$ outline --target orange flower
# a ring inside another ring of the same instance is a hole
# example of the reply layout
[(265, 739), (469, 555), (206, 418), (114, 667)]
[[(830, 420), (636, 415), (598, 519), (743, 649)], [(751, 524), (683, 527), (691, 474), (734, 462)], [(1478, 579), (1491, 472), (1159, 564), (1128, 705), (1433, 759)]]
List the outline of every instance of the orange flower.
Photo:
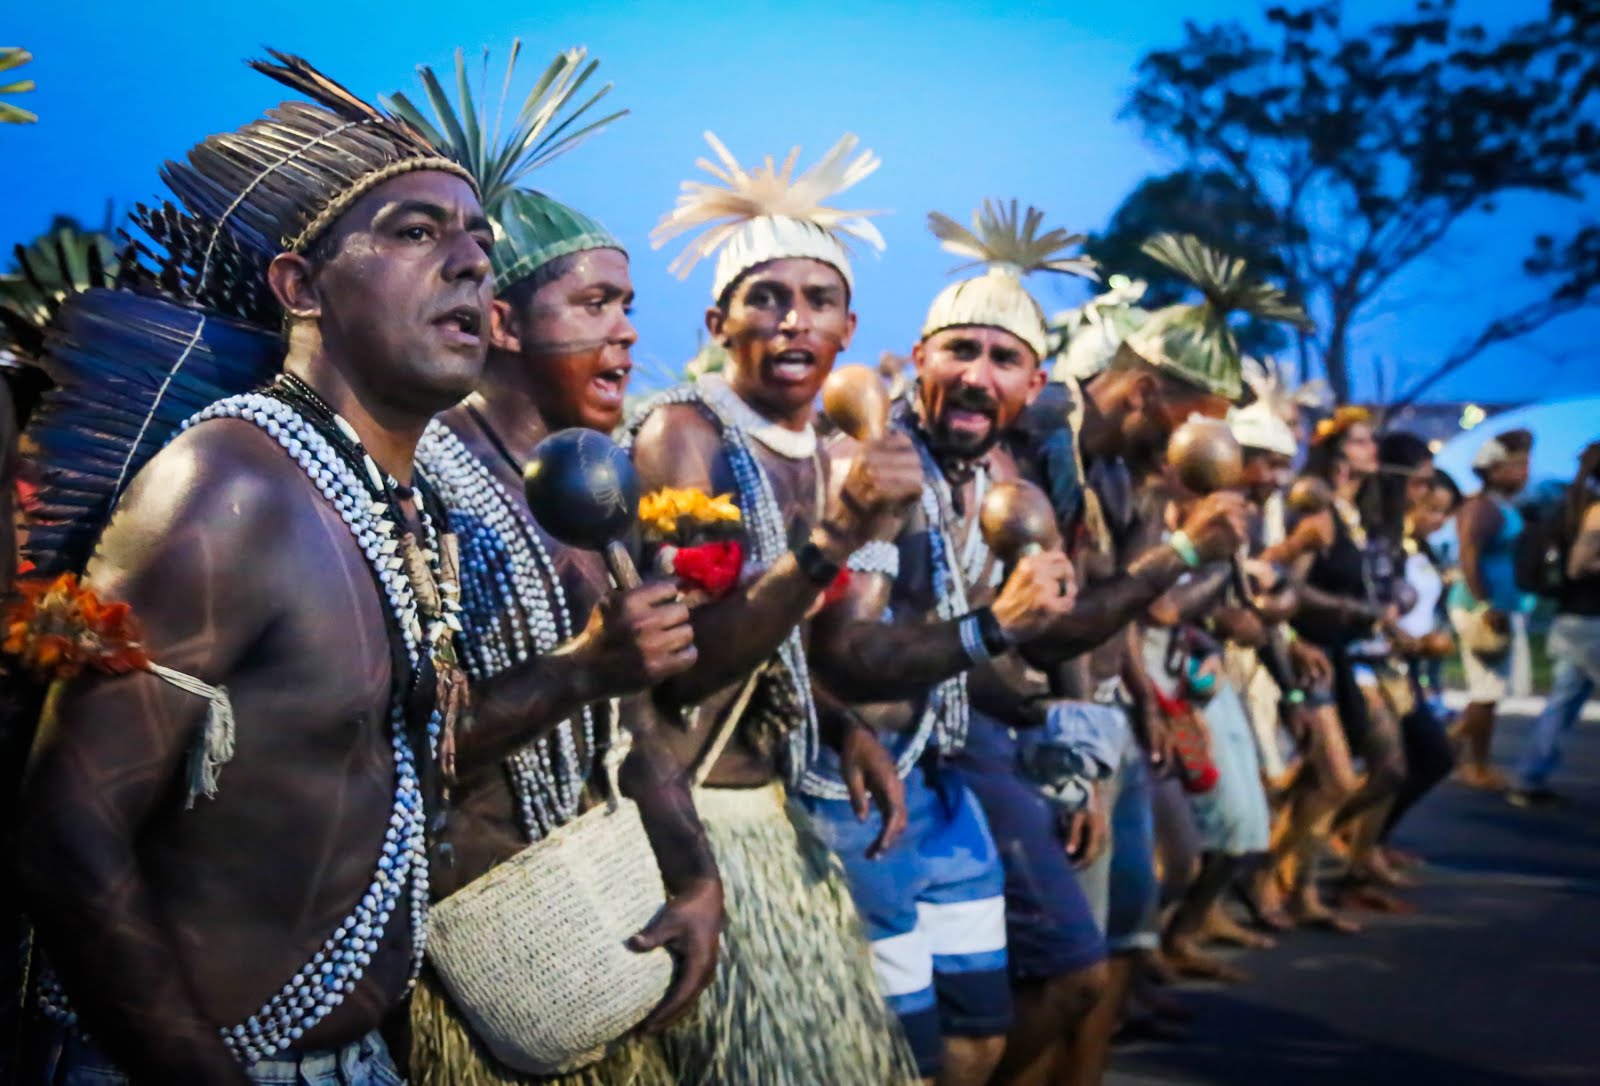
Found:
[(1372, 418), (1371, 412), (1365, 408), (1357, 406), (1346, 406), (1337, 408), (1333, 415), (1318, 422), (1312, 440), (1312, 444), (1319, 444), (1331, 438), (1342, 434), (1356, 424), (1370, 422)]
[(16, 595), (6, 603), (0, 625), (5, 633), (0, 652), (15, 658), (22, 666), (44, 680), (73, 678), (87, 668), (110, 674), (120, 674), (147, 667), (150, 662), (141, 644), (138, 626), (127, 603), (101, 601), (93, 590), (79, 584), (76, 574), (64, 573), (52, 580), (29, 578), (18, 582)]

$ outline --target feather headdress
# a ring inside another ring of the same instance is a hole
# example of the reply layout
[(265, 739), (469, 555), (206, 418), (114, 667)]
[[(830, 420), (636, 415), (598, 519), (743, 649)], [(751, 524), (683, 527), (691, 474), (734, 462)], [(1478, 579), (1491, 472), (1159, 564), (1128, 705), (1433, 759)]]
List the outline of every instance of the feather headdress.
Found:
[(1149, 313), (1138, 304), (1148, 289), (1147, 282), (1116, 274), (1109, 277), (1106, 291), (1090, 299), (1081, 306), (1057, 314), (1049, 323), (1051, 355), (1056, 359), (1052, 380), (1072, 379), (1083, 381), (1107, 369), (1121, 344)]
[(218, 399), (257, 387), (279, 368), (283, 354), (278, 308), (267, 287), (264, 270), (278, 252), (308, 248), (357, 198), (389, 178), (420, 169), (446, 170), (470, 181), (464, 168), (438, 154), (418, 131), (364, 103), (296, 56), (273, 53), (276, 62), (253, 61), (255, 69), (308, 95), (316, 104), (291, 101), (235, 132), (212, 136), (191, 150), (184, 163), (168, 162), (161, 173), (180, 202), (137, 207), (128, 231), (114, 290), (90, 269), (84, 288), (51, 304), (38, 365), (54, 383), (24, 431), (23, 444), (40, 484), (29, 515), (26, 554), (42, 571), (80, 570), (122, 490), (188, 417)]
[(1027, 342), (1041, 360), (1049, 353), (1048, 332), (1043, 310), (1022, 285), (1022, 277), (1033, 272), (1049, 271), (1098, 279), (1097, 265), (1090, 257), (1064, 255), (1086, 239), (1059, 228), (1040, 234), (1045, 213), (1031, 206), (1023, 214), (1016, 199), (1007, 203), (987, 200), (973, 214), (971, 230), (939, 212), (930, 212), (927, 225), (947, 251), (970, 259), (953, 271), (960, 272), (977, 266), (986, 269), (984, 274), (947, 286), (935, 299), (921, 332), (924, 338), (946, 328), (967, 325), (994, 326), (1010, 332)]
[(456, 174), (476, 185), (467, 169), (436, 151), (425, 135), (405, 121), (368, 104), (297, 56), (269, 50), (275, 61), (253, 60), (250, 67), (310, 97), (315, 104), (288, 101), (235, 132), (213, 135), (189, 151), (186, 163), (167, 162), (161, 176), (190, 212), (235, 234), (240, 241), (269, 260), (281, 251), (304, 252), (361, 196), (388, 179), (416, 170), (440, 170)]
[[(613, 89), (608, 82), (580, 101), (580, 95), (599, 65), (580, 47), (558, 52), (525, 97), (510, 126), (502, 134), (502, 123), (522, 42), (513, 41), (493, 119), (489, 118), (487, 98), (474, 99), (462, 50), (455, 53), (456, 100), (453, 104), (433, 69), (423, 66), (417, 70), (434, 117), (432, 122), (400, 91), (382, 99), (387, 107), (427, 136), (437, 149), (466, 167), (477, 180), (484, 208), (495, 226), (495, 286), (498, 294), (551, 261), (568, 254), (602, 248), (626, 249), (619, 240), (597, 221), (541, 193), (517, 187), (531, 173), (628, 113), (624, 108), (590, 120), (593, 108)], [(484, 52), (485, 74), (489, 52)]]
[(1241, 357), (1237, 340), (1227, 318), (1235, 311), (1303, 327), (1310, 325), (1304, 310), (1275, 286), (1249, 277), (1245, 262), (1209, 247), (1192, 235), (1161, 234), (1144, 242), (1142, 252), (1192, 283), (1204, 297), (1200, 303), (1170, 305), (1152, 314), (1122, 346), (1139, 358), (1213, 394), (1236, 402), (1242, 395)]
[(1332, 405), (1333, 395), (1326, 382), (1320, 379), (1311, 380), (1294, 387), (1287, 370), (1273, 358), (1258, 359), (1247, 356), (1242, 359), (1243, 381), (1258, 402), (1265, 403), (1289, 424), (1295, 422), (1301, 409), (1326, 413)]
[(851, 238), (881, 251), (886, 245), (881, 234), (869, 220), (878, 210), (847, 210), (828, 206), (826, 201), (872, 174), (882, 163), (870, 150), (850, 157), (860, 140), (848, 132), (815, 164), (795, 177), (800, 147), (793, 148), (780, 166), (770, 155), (754, 170), (745, 170), (712, 132), (704, 136), (721, 164), (701, 156), (695, 164), (722, 184), (693, 180), (684, 181), (674, 210), (664, 216), (650, 234), (655, 249), (682, 235), (701, 230), (668, 269), (683, 279), (701, 259), (717, 254), (712, 296), (718, 299), (747, 269), (770, 260), (798, 257), (816, 259), (837, 268), (853, 290), (847, 246)]

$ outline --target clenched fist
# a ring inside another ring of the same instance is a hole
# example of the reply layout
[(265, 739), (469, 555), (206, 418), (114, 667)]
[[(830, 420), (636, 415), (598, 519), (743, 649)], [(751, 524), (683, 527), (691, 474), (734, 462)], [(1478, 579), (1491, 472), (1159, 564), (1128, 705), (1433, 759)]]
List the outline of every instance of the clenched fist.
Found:
[(1077, 587), (1075, 572), (1069, 560), (1059, 551), (1044, 551), (1022, 557), (1008, 576), (991, 608), (1002, 630), (1013, 643), (1025, 641), (1043, 632), (1055, 618), (1070, 611), (1075, 602)]
[(910, 437), (902, 431), (891, 431), (882, 437), (862, 443), (857, 449), (829, 519), (840, 528), (850, 542), (858, 546), (874, 539), (879, 531), (896, 521), (920, 496), (923, 484), (923, 465)]
[(656, 582), (625, 592), (611, 592), (596, 605), (573, 650), (576, 665), (593, 669), (604, 696), (619, 696), (639, 692), (689, 669), (697, 660), (689, 611), (673, 584)]
[(1210, 562), (1225, 559), (1236, 553), (1246, 538), (1248, 521), (1248, 505), (1243, 495), (1233, 491), (1220, 491), (1201, 498), (1191, 509), (1181, 525), (1182, 530), (1194, 546), (1202, 561)]

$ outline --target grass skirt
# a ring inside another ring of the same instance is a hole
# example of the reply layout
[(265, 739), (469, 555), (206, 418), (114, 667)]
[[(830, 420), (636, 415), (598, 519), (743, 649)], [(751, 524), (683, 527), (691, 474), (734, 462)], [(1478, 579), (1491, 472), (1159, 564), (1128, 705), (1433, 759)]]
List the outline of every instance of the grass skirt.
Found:
[(805, 814), (775, 785), (750, 789), (698, 789), (694, 797), (723, 879), (727, 914), (716, 978), (701, 998), (697, 1019), (670, 1030), (662, 1040), (677, 1080), (686, 1086), (899, 1086), (919, 1079), (896, 1016), (888, 1008), (872, 969), (870, 950), (838, 861), (814, 833)]
[(436, 977), (425, 969), (412, 996), (410, 1020), (411, 1032), (410, 1082), (415, 1086), (596, 1086), (674, 1086), (675, 1082), (657, 1037), (629, 1037), (615, 1044), (605, 1059), (587, 1068), (552, 1077), (541, 1077), (506, 1068), (481, 1044), (454, 1006)]

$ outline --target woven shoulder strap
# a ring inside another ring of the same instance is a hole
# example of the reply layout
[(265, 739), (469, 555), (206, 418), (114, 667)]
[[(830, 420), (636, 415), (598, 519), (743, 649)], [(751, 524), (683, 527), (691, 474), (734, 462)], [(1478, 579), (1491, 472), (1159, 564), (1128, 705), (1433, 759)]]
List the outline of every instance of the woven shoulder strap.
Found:
[(743, 684), (737, 697), (717, 729), (714, 739), (703, 751), (694, 769), (693, 787), (698, 788), (702, 787), (731, 739), (748, 706), (765, 665), (763, 664), (752, 671)]

